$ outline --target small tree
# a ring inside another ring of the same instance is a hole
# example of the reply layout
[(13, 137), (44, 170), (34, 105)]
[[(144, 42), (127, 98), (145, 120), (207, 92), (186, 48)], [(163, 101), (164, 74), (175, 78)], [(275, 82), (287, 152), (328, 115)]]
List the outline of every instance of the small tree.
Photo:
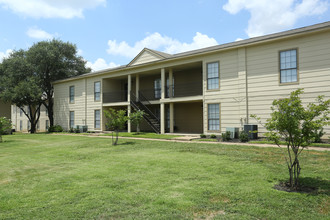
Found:
[[(110, 109), (107, 111), (106, 109), (104, 112), (106, 119), (107, 117), (106, 127), (112, 131), (112, 145), (117, 145), (118, 141), (118, 132), (125, 127), (126, 122), (128, 121), (128, 116), (126, 116), (126, 111), (124, 110), (120, 110)], [(114, 132), (116, 132), (116, 139), (114, 142), (113, 133)]]
[[(287, 147), (287, 154), (285, 154), (285, 158), (290, 176), (289, 183), (290, 188), (297, 188), (299, 185), (299, 177), (301, 169), (298, 158), (304, 148), (314, 141), (315, 137), (315, 131), (321, 130), (325, 125), (329, 125), (329, 114), (330, 100), (324, 100), (324, 96), (320, 96), (317, 98), (315, 103), (309, 103), (306, 108), (302, 104), (300, 96), (303, 92), (302, 88), (292, 92), (289, 98), (274, 100), (271, 108), (272, 112), (270, 117), (264, 126), (267, 129), (266, 136), (269, 140), (274, 141), (280, 148), (280, 140), (284, 140)], [(251, 115), (251, 117), (257, 119), (260, 123), (260, 119), (255, 115)]]
[(0, 144), (3, 140), (2, 139), (2, 135), (8, 134), (10, 130), (12, 125), (11, 126), (11, 121), (5, 117), (0, 117)]
[(136, 111), (130, 114), (129, 116), (130, 122), (131, 120), (132, 125), (137, 126), (137, 132), (140, 132), (140, 125), (143, 119), (144, 113), (145, 115), (144, 111), (139, 110), (137, 111)]

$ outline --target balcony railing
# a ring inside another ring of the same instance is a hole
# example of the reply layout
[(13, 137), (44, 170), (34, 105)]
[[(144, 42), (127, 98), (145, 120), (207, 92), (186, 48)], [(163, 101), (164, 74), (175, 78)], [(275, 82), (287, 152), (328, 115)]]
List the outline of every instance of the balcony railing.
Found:
[(127, 91), (123, 90), (119, 91), (115, 91), (106, 93), (103, 93), (103, 103), (111, 103), (122, 102), (126, 102), (127, 100)]
[[(191, 82), (193, 83), (176, 84), (171, 86), (167, 86), (166, 89), (165, 94), (165, 98), (187, 97), (192, 96), (202, 95), (202, 82)], [(123, 91), (117, 91), (105, 93), (103, 93), (103, 102), (105, 103), (126, 102), (127, 100), (127, 91), (121, 90)], [(155, 100), (159, 100), (161, 97), (161, 89), (141, 89), (139, 92), (140, 95), (143, 96), (143, 100), (148, 100), (150, 101)]]

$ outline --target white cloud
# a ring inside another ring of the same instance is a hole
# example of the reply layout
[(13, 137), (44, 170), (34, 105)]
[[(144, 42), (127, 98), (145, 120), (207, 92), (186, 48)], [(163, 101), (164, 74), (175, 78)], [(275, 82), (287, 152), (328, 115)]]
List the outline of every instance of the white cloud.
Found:
[(86, 64), (86, 66), (91, 68), (93, 70), (91, 71), (96, 71), (104, 69), (118, 67), (119, 65), (112, 62), (108, 63), (103, 59), (101, 58), (99, 58), (93, 63), (89, 61)]
[(134, 58), (142, 49), (146, 47), (152, 49), (159, 50), (170, 54), (182, 52), (216, 45), (218, 44), (216, 40), (198, 32), (196, 34), (193, 38), (193, 41), (190, 43), (181, 42), (175, 39), (171, 38), (167, 36), (163, 36), (156, 32), (157, 33), (150, 34), (142, 40), (135, 42), (134, 46), (130, 46), (127, 42), (123, 41), (118, 43), (116, 40), (109, 40), (108, 43), (109, 48), (107, 50), (108, 53), (112, 55), (117, 55), (124, 56), (130, 58)]
[(32, 27), (34, 28), (29, 28), (27, 32), (26, 33), (29, 37), (39, 39), (50, 39), (54, 38), (54, 35), (51, 34), (46, 32), (46, 31), (40, 29), (36, 27)]
[(248, 28), (245, 30), (249, 37), (253, 37), (276, 32), (281, 31), (285, 29), (292, 28), (298, 19), (308, 16), (318, 15), (322, 14), (327, 11), (329, 5), (329, 1), (325, 0), (274, 0), (270, 1), (260, 0), (229, 0), (222, 8), (232, 14), (238, 14), (241, 10), (245, 10), (250, 11), (251, 17), (248, 23)]
[(25, 16), (37, 18), (63, 18), (68, 19), (76, 17), (83, 18), (83, 11), (86, 9), (94, 8), (101, 5), (105, 6), (107, 0), (0, 0), (0, 4), (3, 8), (8, 9), (18, 14)]
[(0, 50), (0, 63), (2, 63), (3, 59), (8, 57), (13, 51), (12, 49), (8, 49), (4, 52), (1, 52)]

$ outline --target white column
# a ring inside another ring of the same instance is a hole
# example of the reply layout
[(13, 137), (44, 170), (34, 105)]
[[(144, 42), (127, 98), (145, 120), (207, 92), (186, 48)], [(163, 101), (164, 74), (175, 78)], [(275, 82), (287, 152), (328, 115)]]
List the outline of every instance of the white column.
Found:
[(174, 103), (170, 103), (170, 133), (174, 133)]
[(163, 67), (161, 70), (161, 99), (164, 99), (165, 97), (165, 82), (166, 84), (165, 79), (165, 70)]
[[(131, 112), (131, 104), (130, 106), (131, 97), (130, 92), (131, 94), (131, 75), (128, 75), (128, 89), (127, 93), (128, 93), (127, 101), (129, 102), (127, 110), (127, 115), (129, 116)], [(129, 119), (127, 123), (128, 130), (127, 130), (129, 134), (131, 131), (131, 123)]]
[(165, 134), (165, 105), (166, 104), (162, 103), (160, 105), (160, 122), (161, 130), (161, 134)]
[(173, 70), (172, 69), (173, 68), (169, 69), (169, 96), (170, 98), (174, 95), (172, 94), (173, 92)]
[[(131, 133), (131, 123), (129, 119), (127, 122), (127, 132), (130, 133)], [(128, 117), (130, 115), (131, 111), (131, 106), (130, 103), (127, 107), (127, 111)]]
[(140, 85), (139, 75), (136, 75), (136, 89), (135, 93), (136, 97), (136, 101), (138, 101), (139, 97), (139, 83)]

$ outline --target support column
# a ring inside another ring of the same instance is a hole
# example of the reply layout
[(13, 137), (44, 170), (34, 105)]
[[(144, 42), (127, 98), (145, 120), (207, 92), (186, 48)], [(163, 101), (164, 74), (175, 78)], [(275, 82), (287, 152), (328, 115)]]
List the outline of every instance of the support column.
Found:
[(173, 85), (174, 87), (173, 82), (173, 71), (171, 67), (169, 70), (169, 96), (170, 98), (173, 97)]
[[(127, 114), (129, 116), (131, 112), (131, 104), (130, 106), (131, 97), (130, 92), (131, 94), (131, 75), (128, 75), (128, 89), (127, 94), (128, 92), (127, 96), (128, 94), (127, 100), (129, 104), (128, 103)], [(127, 122), (127, 132), (130, 133), (131, 133), (131, 123), (129, 119)]]
[(164, 98), (165, 100), (165, 70), (163, 67), (161, 70), (161, 94), (160, 115), (160, 120), (161, 134), (164, 134), (165, 132), (165, 105), (162, 101)]
[(166, 104), (162, 103), (160, 105), (160, 122), (161, 130), (161, 134), (165, 134), (165, 105)]
[(139, 99), (139, 83), (140, 85), (139, 75), (136, 75), (136, 92), (135, 90), (136, 100), (134, 101), (138, 101)]
[(170, 133), (174, 133), (174, 103), (170, 103)]

